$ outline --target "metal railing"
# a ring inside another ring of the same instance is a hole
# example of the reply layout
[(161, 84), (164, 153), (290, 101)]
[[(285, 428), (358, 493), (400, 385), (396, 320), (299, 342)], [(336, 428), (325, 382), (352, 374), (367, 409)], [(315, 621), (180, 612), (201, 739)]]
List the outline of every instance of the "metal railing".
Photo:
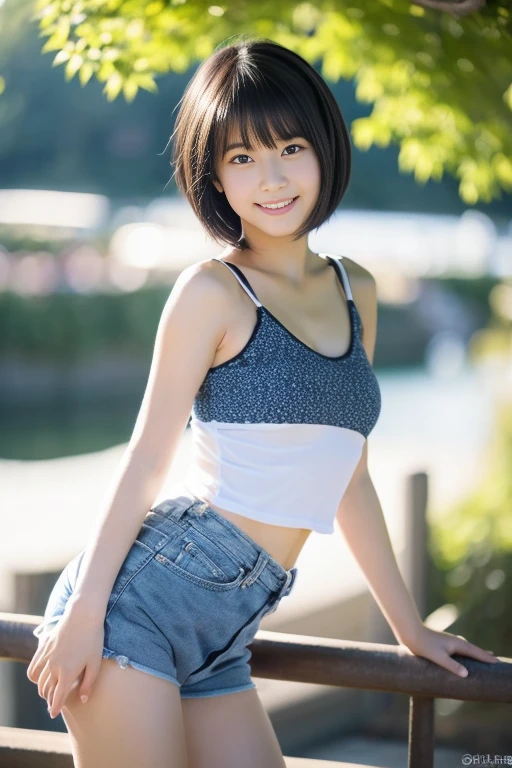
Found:
[[(438, 698), (489, 703), (512, 703), (512, 659), (500, 657), (498, 663), (492, 664), (456, 655), (452, 658), (464, 663), (469, 673), (466, 678), (460, 678), (428, 660), (414, 655), (403, 646), (332, 639), (259, 630), (250, 648), (252, 652), (251, 665), (253, 676), (278, 680), (399, 693), (409, 695), (408, 768), (434, 768), (434, 700)], [(29, 663), (37, 647), (37, 640), (31, 632), (42, 621), (42, 617), (0, 612), (0, 659)]]

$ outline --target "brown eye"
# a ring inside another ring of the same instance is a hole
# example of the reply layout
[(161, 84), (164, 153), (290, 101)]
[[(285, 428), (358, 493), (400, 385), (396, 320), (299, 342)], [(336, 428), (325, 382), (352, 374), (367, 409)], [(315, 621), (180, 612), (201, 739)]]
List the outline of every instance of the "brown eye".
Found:
[[(289, 145), (284, 149), (288, 149), (292, 147), (297, 147), (299, 150), (305, 148), (300, 145), (296, 144), (291, 144), (293, 145)], [(295, 152), (291, 154), (298, 154), (298, 152)]]
[(233, 158), (230, 162), (236, 164), (248, 164), (246, 163), (234, 163), (235, 160), (240, 157), (244, 157), (247, 158), (248, 156), (249, 155), (245, 155), (241, 154), (243, 155), (238, 155)]

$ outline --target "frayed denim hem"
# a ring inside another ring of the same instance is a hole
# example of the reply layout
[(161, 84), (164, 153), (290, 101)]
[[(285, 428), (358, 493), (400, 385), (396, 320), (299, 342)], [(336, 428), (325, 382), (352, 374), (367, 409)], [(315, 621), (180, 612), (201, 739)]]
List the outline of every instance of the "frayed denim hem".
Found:
[(108, 659), (113, 658), (117, 661), (121, 669), (126, 669), (128, 665), (140, 671), (142, 671), (173, 683), (179, 687), (181, 687), (176, 678), (134, 661), (125, 655), (119, 654), (103, 646), (102, 658)]

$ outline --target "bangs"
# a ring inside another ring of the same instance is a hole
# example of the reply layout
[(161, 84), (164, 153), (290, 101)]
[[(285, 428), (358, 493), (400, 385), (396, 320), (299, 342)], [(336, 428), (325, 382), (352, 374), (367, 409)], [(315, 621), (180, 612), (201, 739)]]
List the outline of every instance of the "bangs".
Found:
[(265, 84), (263, 88), (252, 81), (235, 89), (235, 97), (231, 97), (232, 90), (222, 101), (212, 123), (212, 144), (217, 150), (214, 156), (214, 165), (220, 163), (228, 150), (228, 140), (241, 141), (249, 151), (254, 151), (258, 145), (271, 149), (276, 149), (278, 141), (285, 141), (302, 136), (310, 142), (314, 143), (314, 128), (305, 118), (303, 107), (289, 94), (285, 96), (276, 84)]

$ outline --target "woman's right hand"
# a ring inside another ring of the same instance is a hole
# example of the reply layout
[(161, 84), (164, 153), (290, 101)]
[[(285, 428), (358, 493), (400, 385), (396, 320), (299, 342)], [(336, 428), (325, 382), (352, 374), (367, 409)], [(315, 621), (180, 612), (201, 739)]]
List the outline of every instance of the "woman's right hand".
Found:
[(65, 612), (58, 623), (40, 638), (38, 647), (27, 669), (27, 678), (37, 684), (39, 695), (47, 701), (49, 714), (53, 719), (60, 713), (69, 693), (76, 684), (80, 686), (79, 694), (84, 704), (90, 694), (94, 682), (100, 670), (104, 638), (104, 623), (96, 619), (88, 621), (76, 614)]

